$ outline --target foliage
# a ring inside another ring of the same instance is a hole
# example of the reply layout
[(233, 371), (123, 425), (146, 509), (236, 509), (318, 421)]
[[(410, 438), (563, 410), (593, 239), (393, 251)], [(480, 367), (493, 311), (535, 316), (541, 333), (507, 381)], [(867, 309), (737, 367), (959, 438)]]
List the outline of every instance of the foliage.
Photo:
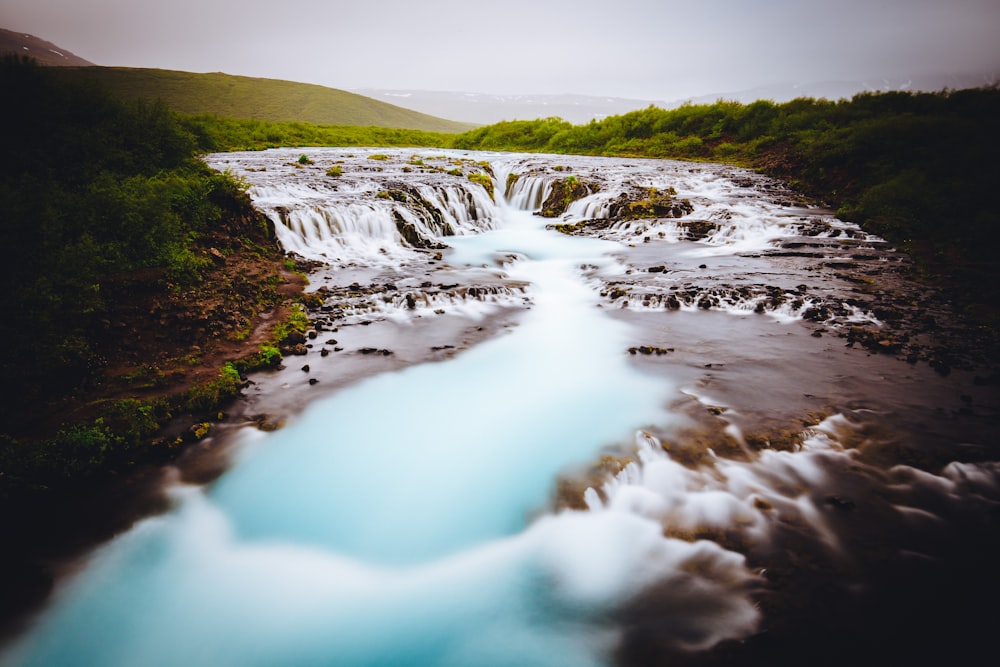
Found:
[[(194, 410), (213, 410), (240, 390), (239, 371), (233, 366), (224, 368), (218, 378), (168, 399), (150, 396), (167, 396), (166, 378), (151, 360), (117, 379), (134, 397), (101, 401), (102, 392), (112, 380), (102, 375), (113, 352), (111, 334), (124, 302), (146, 303), (138, 295), (196, 294), (212, 260), (203, 239), (240, 246), (253, 255), (259, 248), (247, 231), (261, 232), (254, 239), (272, 239), (268, 229), (253, 230), (261, 216), (255, 216), (243, 183), (208, 168), (198, 157), (199, 137), (162, 103), (118, 100), (99, 89), (72, 84), (25, 59), (0, 59), (0, 85), (14, 103), (0, 106), (5, 152), (0, 165), (0, 219), (11, 251), (3, 264), (0, 329), (6, 348), (0, 363), (0, 382), (15, 388), (0, 406), (0, 496), (9, 488), (39, 488), (127, 466), (172, 417)], [(59, 406), (78, 400), (80, 415), (65, 425), (30, 422), (26, 417), (58, 413)], [(271, 293), (233, 285), (232, 297), (263, 305)], [(228, 246), (220, 245), (214, 256), (223, 262)]]
[(198, 254), (192, 242), (218, 222), (242, 188), (231, 177), (213, 171), (195, 157), (196, 140), (162, 103), (121, 102), (100, 91), (63, 83), (49, 71), (13, 57), (0, 60), (0, 85), (15, 103), (1, 105), (0, 122), (6, 130), (4, 159), (0, 165), (0, 214), (8, 246), (17, 249), (2, 263), (3, 285), (0, 306), (7, 315), (0, 325), (7, 352), (0, 361), (0, 376), (8, 383), (18, 378), (20, 399), (30, 402), (36, 394), (66, 391), (91, 376), (103, 363), (93, 342), (100, 336), (108, 309), (108, 289), (128, 275), (153, 272), (178, 285), (195, 283), (210, 260)]
[(239, 372), (231, 362), (227, 362), (221, 370), (218, 377), (214, 380), (194, 387), (186, 394), (183, 400), (184, 410), (196, 413), (208, 411), (239, 395), (243, 382)]
[(285, 146), (364, 146), (368, 147), (391, 146), (440, 147), (450, 145), (455, 135), (416, 130), (375, 127), (320, 125), (303, 122), (279, 122), (249, 119), (225, 118), (210, 115), (201, 114), (189, 116), (180, 116), (178, 121), (196, 140), (199, 148), (204, 151), (256, 150)]

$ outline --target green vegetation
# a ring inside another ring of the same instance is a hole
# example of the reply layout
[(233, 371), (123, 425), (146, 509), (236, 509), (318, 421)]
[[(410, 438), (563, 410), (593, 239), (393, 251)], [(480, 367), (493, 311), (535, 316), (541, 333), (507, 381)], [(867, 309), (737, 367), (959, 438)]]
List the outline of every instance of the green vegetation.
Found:
[[(10, 389), (0, 407), (0, 496), (74, 482), (174, 451), (177, 444), (205, 432), (204, 425), (218, 418), (220, 405), (238, 394), (253, 360), (225, 365), (220, 352), (205, 356), (224, 342), (247, 340), (255, 315), (284, 301), (278, 290), (281, 256), (268, 221), (253, 209), (243, 183), (209, 168), (198, 158), (199, 141), (166, 105), (139, 100), (124, 102), (93, 88), (71, 84), (30, 62), (10, 57), (0, 60), (0, 87), (17, 103), (0, 107), (6, 159), (0, 165), (0, 214), (9, 251), (2, 265), (0, 333), (6, 350), (0, 361), (0, 382)], [(170, 439), (152, 440), (169, 421), (186, 415), (198, 418), (200, 427)], [(260, 346), (260, 364), (274, 364), (276, 345)]]
[(54, 75), (67, 82), (99, 87), (125, 100), (161, 100), (170, 108), (183, 114), (255, 119), (273, 122), (295, 121), (317, 125), (356, 126), (421, 130), (430, 132), (451, 133), (466, 131), (474, 125), (445, 120), (348, 92), (316, 85), (279, 80), (254, 78), (217, 73), (195, 73), (167, 70), (109, 67), (61, 67)]
[(182, 116), (177, 119), (182, 127), (195, 137), (199, 148), (205, 152), (243, 150), (259, 150), (284, 146), (289, 147), (320, 146), (359, 146), (374, 147), (385, 146), (438, 147), (450, 145), (455, 135), (417, 130), (369, 127), (318, 125), (302, 122), (275, 122), (249, 119), (223, 118), (202, 114), (191, 116)]
[(468, 176), (469, 180), (482, 186), (488, 193), (491, 199), (494, 199), (494, 185), (493, 180), (487, 173), (476, 172), (478, 173), (473, 173)]
[(988, 310), (995, 316), (1000, 295), (997, 255), (999, 248), (1000, 213), (989, 195), (998, 180), (1000, 87), (947, 92), (863, 94), (836, 102), (803, 98), (780, 104), (762, 100), (751, 104), (721, 101), (711, 105), (687, 105), (670, 111), (653, 107), (575, 127), (557, 118), (499, 123), (462, 134), (453, 142), (455, 148), (688, 159), (727, 162), (752, 167), (790, 182), (794, 187), (833, 206), (839, 214), (899, 245), (913, 256), (925, 277), (947, 290), (978, 320)]
[[(2, 105), (2, 127), (15, 129), (4, 139), (6, 159), (0, 168), (0, 211), (9, 247), (18, 249), (3, 261), (3, 337), (8, 351), (0, 361), (4, 377), (16, 376), (29, 356), (33, 376), (43, 376), (49, 384), (68, 389), (102, 363), (93, 341), (109, 308), (107, 296), (112, 283), (141, 271), (157, 273), (179, 287), (195, 283), (210, 260), (198, 252), (193, 241), (220, 221), (227, 208), (239, 206), (241, 186), (230, 177), (214, 172), (193, 157), (195, 144), (163, 104), (120, 103), (109, 96), (54, 82), (48, 72), (7, 59), (0, 62), (2, 87), (24, 103)], [(31, 396), (31, 379), (21, 395)]]

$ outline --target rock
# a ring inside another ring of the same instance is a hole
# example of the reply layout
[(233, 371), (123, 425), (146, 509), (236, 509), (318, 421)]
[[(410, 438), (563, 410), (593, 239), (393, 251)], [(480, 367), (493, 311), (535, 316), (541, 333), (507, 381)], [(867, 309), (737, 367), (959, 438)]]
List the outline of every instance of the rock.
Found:
[(825, 503), (836, 509), (844, 511), (849, 511), (855, 508), (854, 502), (848, 498), (836, 495), (832, 495), (825, 498)]
[(285, 344), (292, 345), (303, 344), (307, 341), (305, 335), (300, 332), (296, 331), (290, 331), (282, 343)]
[(301, 370), (307, 373), (310, 372), (310, 365), (308, 364), (306, 364), (301, 367)]
[(718, 231), (721, 227), (716, 223), (705, 220), (691, 220), (677, 223), (679, 227), (685, 230), (687, 240), (694, 241), (702, 240), (714, 232)]
[(661, 190), (654, 188), (636, 188), (632, 191), (622, 193), (619, 197), (612, 201), (609, 208), (609, 214), (611, 218), (624, 220), (648, 218), (678, 218), (689, 214), (695, 209), (688, 199), (680, 200), (675, 199), (676, 191), (672, 188)]
[(588, 196), (599, 189), (595, 184), (585, 182), (571, 175), (565, 179), (554, 182), (551, 191), (543, 203), (538, 215), (547, 218), (553, 218), (561, 216), (566, 210), (569, 204), (573, 202)]
[(661, 356), (674, 351), (674, 348), (668, 348), (666, 349), (653, 346), (638, 346), (636, 347), (630, 347), (627, 352), (631, 355), (639, 354), (646, 355), (652, 355)]

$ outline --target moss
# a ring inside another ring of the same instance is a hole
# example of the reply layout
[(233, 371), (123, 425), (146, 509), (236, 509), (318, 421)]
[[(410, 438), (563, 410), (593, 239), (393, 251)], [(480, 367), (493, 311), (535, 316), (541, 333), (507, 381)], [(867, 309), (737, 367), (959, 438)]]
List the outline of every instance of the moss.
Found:
[(468, 176), (469, 180), (479, 184), (485, 188), (491, 199), (495, 199), (494, 194), (494, 186), (493, 179), (488, 175), (484, 173), (473, 173)]
[(543, 203), (539, 213), (540, 217), (553, 218), (562, 215), (566, 210), (570, 203), (588, 196), (599, 189), (597, 185), (582, 181), (574, 176), (570, 176), (565, 179), (554, 182), (548, 196)]
[(510, 195), (514, 186), (518, 181), (520, 177), (520, 174), (514, 173), (510, 173), (507, 177), (505, 185), (505, 195), (508, 196)]
[(634, 198), (625, 193), (612, 203), (610, 215), (614, 218), (631, 219), (660, 218), (674, 218), (681, 217), (690, 213), (694, 210), (692, 204), (686, 199), (676, 200), (676, 192), (672, 187), (662, 191), (652, 187), (645, 190), (643, 198)]

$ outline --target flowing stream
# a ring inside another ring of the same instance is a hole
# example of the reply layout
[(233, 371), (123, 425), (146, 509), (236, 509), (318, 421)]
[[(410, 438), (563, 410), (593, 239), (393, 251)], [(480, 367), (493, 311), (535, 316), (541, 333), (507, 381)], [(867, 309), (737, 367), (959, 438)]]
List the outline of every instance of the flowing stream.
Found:
[[(943, 527), (956, 518), (974, 527), (1000, 499), (1000, 470), (990, 450), (996, 419), (995, 389), (967, 371), (935, 372), (924, 332), (912, 327), (874, 292), (858, 289), (875, 271), (892, 279), (905, 258), (856, 227), (803, 205), (779, 185), (733, 168), (672, 162), (445, 152), (309, 149), (309, 162), (289, 150), (210, 156), (209, 163), (247, 178), (257, 206), (272, 218), (284, 248), (318, 264), (309, 284), (325, 301), (307, 356), (285, 359), (286, 370), (254, 377), (241, 414), (284, 413), (288, 424), (273, 432), (237, 427), (221, 437), (232, 457), (230, 468), (211, 485), (172, 484), (173, 510), (145, 520), (86, 558), (24, 635), (3, 653), (4, 665), (573, 665), (646, 664), (670, 654), (708, 652), (728, 641), (749, 641), (790, 615), (774, 599), (809, 597), (785, 575), (803, 568), (848, 599), (897, 562), (949, 562), (940, 545), (968, 536)], [(689, 202), (691, 208), (637, 219), (621, 215), (620, 196), (643, 202), (655, 188)], [(533, 214), (568, 176), (592, 189), (552, 219)], [(890, 554), (877, 565), (858, 565), (861, 549)], [(900, 303), (921, 296), (899, 282)]]

